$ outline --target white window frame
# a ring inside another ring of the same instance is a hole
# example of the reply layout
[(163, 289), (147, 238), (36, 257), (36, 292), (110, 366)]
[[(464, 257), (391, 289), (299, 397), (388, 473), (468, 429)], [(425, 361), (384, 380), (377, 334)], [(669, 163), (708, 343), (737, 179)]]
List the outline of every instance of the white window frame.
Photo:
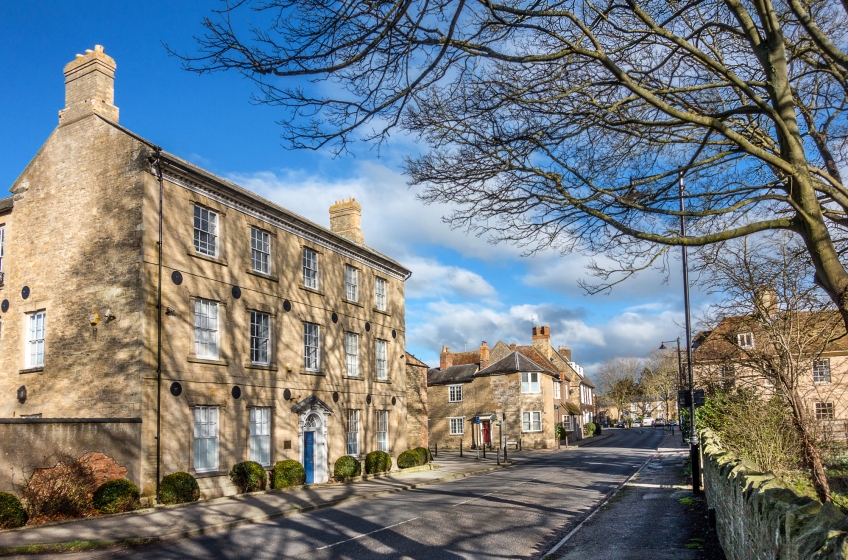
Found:
[(345, 299), (352, 302), (358, 302), (358, 290), (359, 270), (353, 266), (345, 265)]
[(814, 360), (812, 366), (813, 382), (819, 384), (827, 384), (831, 383), (831, 377), (830, 358), (822, 358), (824, 359)]
[(522, 412), (522, 432), (525, 433), (542, 432), (541, 411), (528, 411), (526, 412)]
[[(200, 473), (217, 471), (219, 462), (219, 408), (215, 406), (195, 406), (193, 414), (194, 423), (193, 436), (193, 446), (194, 454), (193, 461), (195, 472)], [(202, 456), (206, 459), (203, 463), (199, 461)], [(214, 461), (207, 461), (212, 457)]]
[(740, 348), (745, 349), (753, 349), (755, 346), (754, 336), (752, 332), (746, 332), (737, 334), (737, 344)]
[(388, 410), (377, 410), (377, 450), (388, 453)]
[(251, 265), (254, 272), (269, 275), (271, 274), (271, 234), (268, 232), (255, 227), (251, 227)]
[(320, 371), (321, 359), (320, 326), (314, 323), (304, 322), (303, 335), (303, 348), (304, 368), (308, 371)]
[(464, 429), (465, 417), (449, 417), (449, 435), (464, 435)]
[(375, 364), (376, 378), (379, 380), (388, 380), (387, 349), (388, 344), (386, 340), (380, 339), (375, 340)]
[(271, 466), (271, 407), (251, 407), (249, 410), (250, 432), (249, 445), (249, 460), (254, 461), (263, 466)]
[(345, 332), (345, 358), (346, 374), (350, 377), (359, 377), (359, 335), (355, 333)]
[(357, 458), (360, 454), (360, 409), (348, 409), (347, 414), (346, 449), (346, 454)]
[(387, 311), (387, 280), (376, 276), (375, 281), (375, 306), (379, 311)]
[(463, 398), (463, 385), (449, 385), (448, 390), (449, 402), (462, 402)]
[(194, 301), (194, 338), (195, 358), (217, 360), (220, 355), (220, 317), (219, 302), (197, 297)]
[(271, 357), (271, 314), (250, 310), (250, 354), (251, 364), (256, 365), (270, 365)]
[(561, 399), (561, 384), (559, 380), (555, 379), (553, 381), (553, 398), (556, 399)]
[(521, 393), (526, 393), (530, 394), (535, 393), (540, 393), (540, 384), (539, 380), (540, 372), (521, 372)]
[(318, 257), (318, 252), (310, 248), (304, 247), (302, 253), (302, 259), (303, 281), (304, 286), (311, 289), (318, 290), (320, 286), (320, 273)]
[(562, 425), (566, 432), (567, 431), (573, 431), (572, 424), (572, 417), (569, 415), (564, 415), (562, 421)]
[(194, 243), (195, 251), (200, 254), (212, 257), (218, 257), (218, 228), (219, 222), (218, 217), (218, 213), (201, 205), (194, 204)]
[(43, 367), (45, 354), (46, 326), (46, 310), (40, 310), (27, 314), (27, 330), (26, 367), (27, 369)]

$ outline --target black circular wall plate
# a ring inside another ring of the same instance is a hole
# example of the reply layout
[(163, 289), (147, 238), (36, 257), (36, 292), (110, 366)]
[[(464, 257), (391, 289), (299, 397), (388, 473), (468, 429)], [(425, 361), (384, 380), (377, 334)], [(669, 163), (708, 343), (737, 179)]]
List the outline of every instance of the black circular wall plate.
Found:
[(27, 299), (29, 297), (30, 293), (30, 289), (28, 286), (24, 286), (21, 291), (21, 295), (23, 299)]
[(234, 299), (240, 299), (240, 298), (242, 294), (241, 290), (239, 286), (233, 286), (231, 291)]
[(0, 305), (0, 310), (4, 313), (8, 311), (9, 307), (9, 301), (8, 299), (4, 299)]
[(178, 397), (182, 392), (182, 387), (180, 383), (175, 381), (171, 384), (170, 388), (170, 392), (173, 396)]
[(180, 271), (173, 271), (171, 275), (171, 278), (174, 284), (179, 285), (181, 285), (183, 281), (183, 277)]
[(372, 397), (369, 393), (366, 397), (366, 404), (370, 405), (372, 401)]
[(365, 326), (365, 330), (368, 332), (370, 332), (371, 328), (371, 326), (370, 322), (366, 322)]
[(396, 397), (392, 397), (391, 401), (392, 405), (395, 405), (396, 403)]
[(338, 392), (334, 392), (332, 396), (332, 398), (334, 402), (338, 402), (339, 398), (339, 394)]
[(396, 339), (397, 337), (397, 332), (396, 330), (392, 330), (391, 334), (393, 339)]
[(242, 392), (239, 386), (234, 386), (231, 391), (232, 397), (235, 399), (239, 399), (241, 396)]
[(292, 305), (290, 301), (289, 300), (285, 300), (283, 306), (283, 307), (286, 312), (290, 312), (292, 308)]
[(335, 313), (333, 313), (331, 317), (333, 323), (337, 323), (339, 318), (338, 319), (338, 315)]
[(285, 400), (290, 400), (291, 398), (291, 390), (289, 389), (285, 389), (284, 391), (284, 395), (283, 395)]

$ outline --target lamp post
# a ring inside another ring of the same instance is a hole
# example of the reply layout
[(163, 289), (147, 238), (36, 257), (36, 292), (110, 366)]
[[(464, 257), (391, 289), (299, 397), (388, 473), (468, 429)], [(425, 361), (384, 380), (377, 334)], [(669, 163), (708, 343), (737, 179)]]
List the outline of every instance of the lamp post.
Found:
[[(684, 372), (682, 363), (682, 359), (680, 341), (680, 337), (676, 337), (678, 364), (678, 372), (677, 381), (678, 393), (684, 385)], [(661, 345), (658, 349), (663, 350), (668, 349), (665, 345), (666, 343), (675, 342), (673, 339), (669, 341), (661, 341)], [(685, 442), (685, 434), (683, 430), (682, 422), (680, 426), (681, 430), (681, 434)], [(678, 421), (680, 414), (679, 403), (676, 403), (678, 410)]]

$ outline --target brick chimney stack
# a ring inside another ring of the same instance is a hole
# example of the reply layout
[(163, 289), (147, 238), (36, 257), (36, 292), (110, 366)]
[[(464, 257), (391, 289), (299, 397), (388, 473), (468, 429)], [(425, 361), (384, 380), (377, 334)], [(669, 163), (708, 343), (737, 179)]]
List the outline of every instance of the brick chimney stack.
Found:
[(114, 105), (114, 73), (116, 69), (116, 62), (105, 53), (104, 47), (100, 45), (95, 45), (94, 50), (86, 50), (84, 55), (77, 54), (75, 60), (67, 64), (64, 69), (66, 95), (65, 108), (59, 112), (59, 119), (60, 125), (69, 123), (95, 113), (117, 122), (119, 117), (119, 110)]
[(439, 369), (443, 371), (448, 368), (452, 366), (453, 357), (450, 351), (449, 347), (443, 345), (442, 350), (440, 354), (440, 365)]
[(331, 231), (360, 245), (364, 245), (364, 239), (361, 227), (361, 205), (352, 197), (349, 199), (336, 200), (334, 205), (330, 207), (329, 211), (330, 215), (330, 227)]
[(487, 341), (482, 341), (479, 351), (480, 357), (480, 362), (479, 366), (481, 370), (485, 368), (489, 365), (490, 361), (490, 349), (487, 345)]
[(572, 360), (571, 353), (571, 349), (565, 346), (559, 346), (558, 353), (562, 356), (568, 361), (571, 362)]
[(536, 327), (535, 325), (532, 329), (532, 344), (545, 358), (550, 359), (552, 355), (552, 350), (550, 342), (550, 326), (542, 326)]

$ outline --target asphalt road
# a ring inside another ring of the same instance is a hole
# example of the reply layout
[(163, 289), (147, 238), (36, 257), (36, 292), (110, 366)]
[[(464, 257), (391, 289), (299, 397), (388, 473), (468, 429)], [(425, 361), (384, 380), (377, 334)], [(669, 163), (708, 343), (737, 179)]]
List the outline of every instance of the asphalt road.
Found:
[(568, 451), (536, 453), (525, 457), (514, 467), (478, 476), (428, 486), (418, 489), (242, 527), (226, 532), (143, 547), (73, 555), (86, 558), (177, 559), (236, 558), (349, 558), (354, 559), (385, 558), (453, 559), (464, 558), (540, 558), (621, 483), (638, 469), (654, 452), (662, 438), (662, 429), (616, 430), (614, 436), (596, 444)]

